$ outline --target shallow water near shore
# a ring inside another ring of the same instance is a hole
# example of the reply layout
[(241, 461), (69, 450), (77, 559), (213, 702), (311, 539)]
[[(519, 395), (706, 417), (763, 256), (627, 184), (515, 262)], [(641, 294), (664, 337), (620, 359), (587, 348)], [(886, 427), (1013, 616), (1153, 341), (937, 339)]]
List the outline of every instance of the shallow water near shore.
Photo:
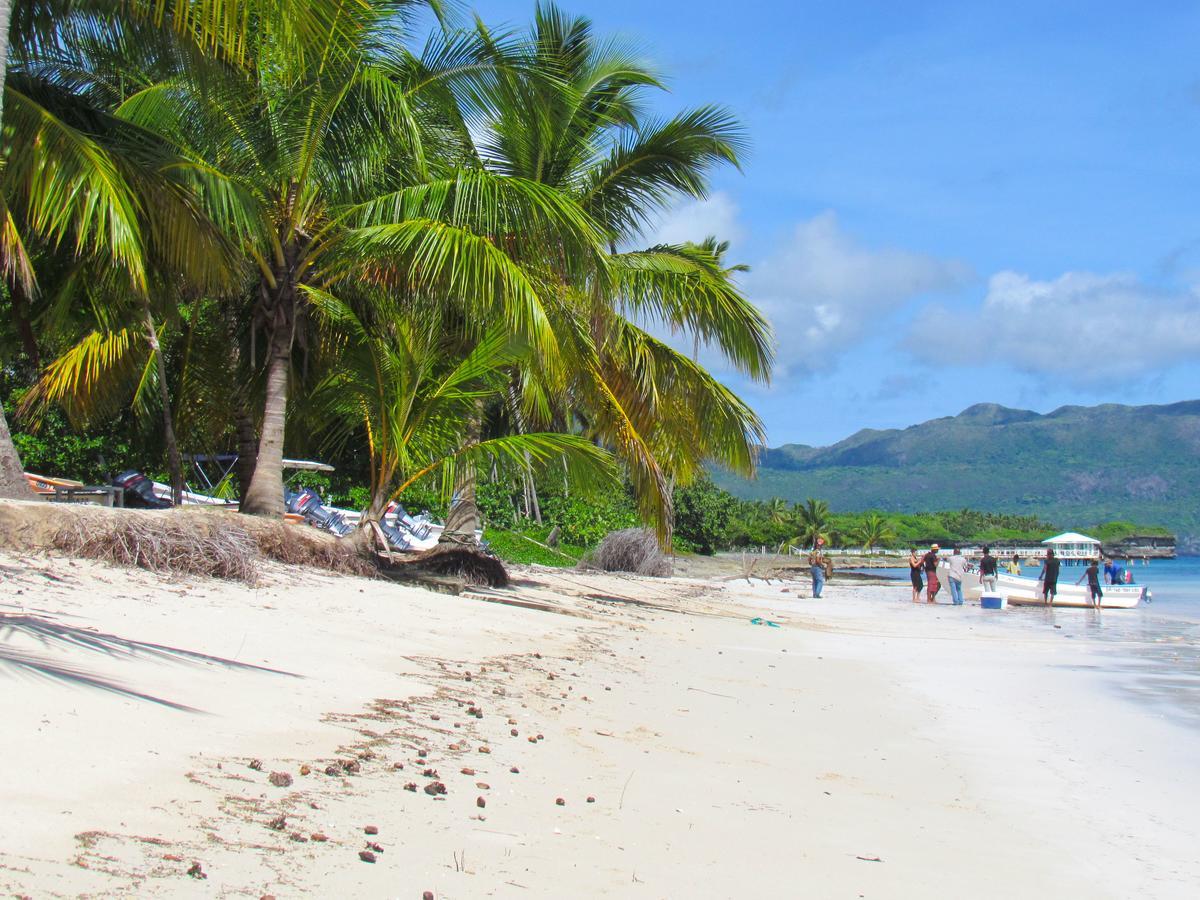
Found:
[[(1147, 566), (1134, 566), (1134, 579), (1150, 587), (1153, 599), (1132, 610), (1111, 609), (1100, 611), (1070, 608), (1011, 607), (987, 618), (991, 626), (1016, 632), (1053, 627), (1064, 639), (1091, 642), (1098, 656), (1095, 673), (1113, 689), (1133, 701), (1157, 708), (1157, 713), (1200, 730), (1200, 557), (1182, 557), (1170, 560), (1154, 560)], [(896, 578), (898, 590), (908, 590), (908, 572), (902, 569), (872, 570), (870, 574), (886, 574)], [(1081, 571), (1067, 567), (1060, 581), (1072, 583)], [(1026, 574), (1036, 571), (1027, 567)]]

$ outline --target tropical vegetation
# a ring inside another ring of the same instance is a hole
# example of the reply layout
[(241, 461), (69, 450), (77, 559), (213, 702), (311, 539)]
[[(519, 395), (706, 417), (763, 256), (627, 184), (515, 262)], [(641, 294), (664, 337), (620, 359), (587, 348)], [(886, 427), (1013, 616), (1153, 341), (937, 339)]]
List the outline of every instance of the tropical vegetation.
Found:
[[(754, 411), (696, 362), (703, 343), (753, 381), (770, 378), (773, 339), (766, 320), (741, 292), (721, 237), (698, 234), (694, 243), (647, 246), (641, 235), (680, 198), (703, 198), (718, 166), (737, 166), (746, 139), (731, 113), (710, 105), (658, 119), (645, 112), (664, 82), (639, 51), (596, 36), (589, 21), (540, 4), (526, 33), (502, 34), (417, 0), (146, 0), (115, 4), (41, 0), (15, 4), (6, 53), (0, 211), (2, 409), (18, 424), (14, 440), (0, 414), (0, 486), (6, 496), (23, 496), (19, 450), (30, 470), (96, 480), (125, 466), (144, 467), (182, 491), (189, 456), (237, 449), (236, 491), (247, 514), (280, 515), (284, 499), (284, 455), (320, 455), (337, 461), (340, 497), (378, 519), (393, 497), (422, 497), (449, 513), (447, 536), (473, 535), (480, 511), (514, 486), (521, 520), (577, 519), (588, 492), (629, 502), (614, 519), (647, 521), (668, 542), (677, 523), (705, 517), (678, 497), (712, 464), (750, 475), (764, 432)], [(580, 526), (574, 535), (585, 544), (596, 534)]]

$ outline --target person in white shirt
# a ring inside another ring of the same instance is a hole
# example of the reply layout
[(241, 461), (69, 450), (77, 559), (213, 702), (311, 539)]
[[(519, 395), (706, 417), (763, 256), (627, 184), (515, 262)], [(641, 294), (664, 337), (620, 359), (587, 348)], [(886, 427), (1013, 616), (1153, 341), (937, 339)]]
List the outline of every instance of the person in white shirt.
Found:
[(963, 597), (962, 580), (966, 570), (967, 562), (960, 552), (959, 548), (955, 546), (947, 563), (950, 592), (953, 605), (963, 605), (964, 601)]

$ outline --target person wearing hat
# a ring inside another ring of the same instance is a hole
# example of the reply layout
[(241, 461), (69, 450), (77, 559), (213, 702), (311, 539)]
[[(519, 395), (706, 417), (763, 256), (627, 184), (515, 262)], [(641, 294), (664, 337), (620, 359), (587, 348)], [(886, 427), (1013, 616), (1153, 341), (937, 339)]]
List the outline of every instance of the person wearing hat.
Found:
[(821, 598), (824, 585), (827, 578), (832, 573), (832, 562), (826, 551), (824, 538), (817, 537), (812, 551), (809, 556), (809, 561), (813, 586), (812, 591), (812, 598), (817, 599)]
[(938, 555), (939, 545), (935, 542), (924, 556), (923, 562), (926, 575), (927, 603), (935, 603), (937, 594), (941, 587), (937, 573), (939, 559)]

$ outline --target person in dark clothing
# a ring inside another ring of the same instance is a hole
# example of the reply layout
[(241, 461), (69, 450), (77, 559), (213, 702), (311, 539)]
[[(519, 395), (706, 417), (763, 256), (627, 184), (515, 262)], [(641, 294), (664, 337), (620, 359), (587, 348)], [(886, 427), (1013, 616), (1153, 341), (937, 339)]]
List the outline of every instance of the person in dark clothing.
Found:
[(918, 554), (917, 548), (913, 547), (910, 551), (909, 565), (910, 569), (910, 577), (912, 586), (914, 603), (919, 603), (921, 594), (924, 586), (922, 578), (923, 560), (922, 556)]
[(1086, 578), (1088, 582), (1089, 600), (1096, 609), (1100, 608), (1103, 595), (1100, 580), (1100, 571), (1097, 559), (1091, 559), (1084, 573), (1076, 583), (1079, 584)]
[(1043, 584), (1043, 599), (1045, 604), (1050, 605), (1057, 594), (1057, 584), (1060, 568), (1060, 561), (1056, 556), (1052, 548), (1048, 548), (1046, 554), (1040, 579)]
[(979, 566), (982, 590), (989, 593), (995, 593), (997, 583), (998, 561), (990, 552), (990, 547), (984, 546), (983, 553)]

